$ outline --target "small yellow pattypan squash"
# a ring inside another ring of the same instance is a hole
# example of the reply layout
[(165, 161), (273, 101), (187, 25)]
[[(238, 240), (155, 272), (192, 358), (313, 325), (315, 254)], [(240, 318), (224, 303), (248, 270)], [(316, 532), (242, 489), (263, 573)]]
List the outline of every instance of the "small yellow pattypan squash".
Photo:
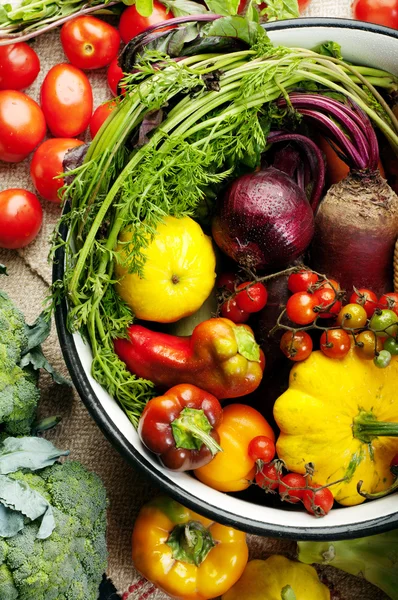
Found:
[(321, 351), (313, 352), (308, 359), (294, 366), (291, 372), (288, 390), (277, 399), (274, 408), (274, 416), (281, 431), (277, 444), (278, 455), (286, 464), (289, 470), (304, 474), (306, 463), (313, 463), (315, 470), (312, 482), (323, 485), (344, 479), (330, 488), (336, 500), (341, 504), (349, 506), (361, 503), (364, 499), (357, 491), (358, 482), (363, 481), (362, 490), (371, 493), (387, 490), (394, 478), (390, 471), (391, 458), (398, 452), (398, 406), (398, 356), (393, 356), (390, 365), (383, 369), (376, 367), (372, 361), (361, 359), (353, 347), (343, 360), (327, 358)]
[(274, 555), (265, 560), (253, 560), (248, 563), (240, 579), (222, 596), (222, 600), (330, 600), (330, 590), (319, 581), (317, 573), (313, 567), (292, 561), (283, 556)]

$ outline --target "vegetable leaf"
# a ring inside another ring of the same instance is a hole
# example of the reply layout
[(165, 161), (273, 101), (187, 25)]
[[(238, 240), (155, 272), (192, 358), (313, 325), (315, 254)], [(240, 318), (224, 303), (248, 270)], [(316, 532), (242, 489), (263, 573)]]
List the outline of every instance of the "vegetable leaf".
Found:
[(0, 263), (0, 275), (8, 275), (6, 266)]
[(329, 41), (324, 43), (323, 43), (313, 49), (313, 51), (325, 56), (333, 57), (342, 60), (343, 58), (341, 51), (341, 46), (337, 42)]
[(30, 366), (35, 370), (43, 369), (48, 372), (51, 376), (54, 382), (60, 385), (66, 385), (71, 386), (72, 384), (69, 380), (63, 377), (48, 361), (44, 355), (41, 346), (37, 346), (22, 356), (20, 363), (21, 368), (24, 368)]
[(174, 17), (179, 17), (194, 14), (205, 13), (207, 12), (206, 8), (197, 2), (190, 0), (163, 0), (163, 4), (173, 13)]
[(255, 339), (253, 335), (250, 331), (244, 327), (240, 326), (235, 326), (233, 329), (236, 340), (238, 347), (238, 353), (240, 354), (248, 360), (258, 362), (260, 362), (260, 348)]
[(236, 15), (238, 10), (239, 4), (239, 0), (206, 0), (206, 4), (211, 12), (221, 15), (228, 16), (232, 15)]
[(299, 17), (299, 13), (298, 4), (297, 0), (267, 0), (267, 6), (264, 13), (267, 17), (267, 21), (283, 20), (288, 19), (295, 18)]
[(144, 17), (148, 17), (152, 14), (153, 8), (153, 0), (136, 0), (136, 3), (135, 3), (137, 11), (140, 15)]
[(19, 513), (12, 510), (0, 504), (0, 538), (6, 538), (15, 536), (18, 532), (22, 530), (24, 526), (24, 520), (23, 515)]
[(228, 16), (214, 21), (210, 26), (207, 32), (207, 36), (223, 36), (237, 38), (245, 42), (250, 46), (252, 46), (257, 43), (260, 38), (269, 39), (265, 31), (260, 24), (250, 21), (243, 17), (239, 16)]
[(68, 456), (70, 451), (59, 450), (49, 441), (43, 438), (33, 437), (28, 437), (18, 438), (10, 437), (5, 439), (0, 449), (0, 474), (4, 475), (15, 472), (21, 469), (29, 469), (33, 471), (52, 465), (62, 456)]
[(44, 313), (41, 313), (34, 323), (31, 325), (25, 324), (25, 333), (28, 339), (28, 344), (23, 353), (23, 355), (26, 354), (31, 350), (42, 343), (46, 340), (50, 332), (51, 328), (51, 322), (45, 318)]
[(0, 475), (0, 501), (5, 507), (19, 512), (33, 521), (41, 517), (43, 518), (40, 529), (37, 534), (37, 538), (44, 539), (50, 536), (55, 526), (55, 522), (51, 507), (47, 500), (37, 492), (29, 487), (25, 482), (13, 479), (5, 475)]

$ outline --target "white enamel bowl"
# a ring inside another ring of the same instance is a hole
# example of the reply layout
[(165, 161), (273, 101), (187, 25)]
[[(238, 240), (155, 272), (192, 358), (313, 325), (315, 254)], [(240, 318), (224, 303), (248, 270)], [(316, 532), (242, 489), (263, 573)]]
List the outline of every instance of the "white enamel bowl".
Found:
[[(58, 307), (56, 317), (59, 339), (71, 376), (82, 399), (91, 414), (108, 439), (131, 464), (141, 468), (153, 481), (167, 493), (198, 512), (219, 521), (256, 534), (295, 539), (343, 539), (368, 535), (398, 527), (397, 499), (396, 494), (357, 506), (332, 510), (324, 519), (317, 519), (303, 512), (259, 505), (236, 496), (229, 495), (213, 490), (188, 474), (166, 471), (143, 447), (133, 426), (118, 404), (90, 375), (91, 351), (78, 334), (70, 336), (65, 327), (67, 310), (65, 303)], [(349, 20), (313, 18), (273, 23), (266, 27), (273, 42), (284, 45), (311, 48), (322, 42), (332, 40), (340, 44), (345, 58), (354, 62), (385, 69), (398, 75), (398, 33), (390, 29)], [(62, 278), (64, 257), (60, 249), (54, 265), (54, 279)]]

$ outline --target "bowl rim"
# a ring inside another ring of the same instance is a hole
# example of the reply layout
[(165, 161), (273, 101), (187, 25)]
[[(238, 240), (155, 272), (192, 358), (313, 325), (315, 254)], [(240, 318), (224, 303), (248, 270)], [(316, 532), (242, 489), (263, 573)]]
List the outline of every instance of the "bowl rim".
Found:
[[(277, 525), (256, 520), (247, 516), (234, 514), (194, 496), (178, 484), (170, 482), (162, 477), (161, 471), (154, 471), (153, 466), (128, 440), (121, 432), (98, 400), (82, 365), (73, 336), (66, 327), (68, 308), (64, 297), (55, 309), (55, 319), (58, 337), (65, 362), (78, 393), (89, 413), (108, 440), (129, 464), (140, 469), (154, 485), (160, 488), (182, 504), (195, 511), (222, 524), (234, 527), (249, 533), (270, 537), (294, 540), (329, 540), (350, 539), (378, 534), (398, 527), (398, 512), (347, 525), (324, 526), (315, 528), (284, 525)], [(307, 27), (332, 27), (361, 30), (384, 35), (398, 39), (398, 31), (383, 26), (350, 19), (309, 17), (264, 24), (266, 31)], [(56, 249), (53, 263), (52, 282), (63, 278), (65, 252), (63, 244)], [(67, 240), (67, 226), (62, 224), (59, 232), (63, 240)]]

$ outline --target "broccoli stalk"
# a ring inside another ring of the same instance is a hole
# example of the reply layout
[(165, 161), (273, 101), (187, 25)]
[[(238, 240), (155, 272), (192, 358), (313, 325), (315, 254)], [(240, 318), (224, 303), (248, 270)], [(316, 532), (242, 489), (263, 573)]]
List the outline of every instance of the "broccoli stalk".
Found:
[(301, 562), (309, 564), (315, 563), (333, 566), (354, 575), (361, 576), (381, 589), (393, 600), (398, 600), (398, 530), (394, 530), (385, 533), (363, 538), (333, 542), (298, 542), (299, 553), (298, 557)]
[[(0, 600), (98, 600), (100, 582), (106, 569), (106, 492), (99, 477), (89, 471), (78, 462), (56, 463), (57, 459), (66, 453), (56, 449), (48, 440), (26, 436), (25, 438), (7, 438), (0, 449), (0, 476), (22, 489), (22, 503), (20, 489), (17, 494), (10, 486), (0, 487)], [(46, 528), (45, 538), (40, 533), (45, 515), (36, 519), (38, 503), (50, 508), (54, 524)], [(15, 521), (21, 517), (21, 524), (15, 527)]]

